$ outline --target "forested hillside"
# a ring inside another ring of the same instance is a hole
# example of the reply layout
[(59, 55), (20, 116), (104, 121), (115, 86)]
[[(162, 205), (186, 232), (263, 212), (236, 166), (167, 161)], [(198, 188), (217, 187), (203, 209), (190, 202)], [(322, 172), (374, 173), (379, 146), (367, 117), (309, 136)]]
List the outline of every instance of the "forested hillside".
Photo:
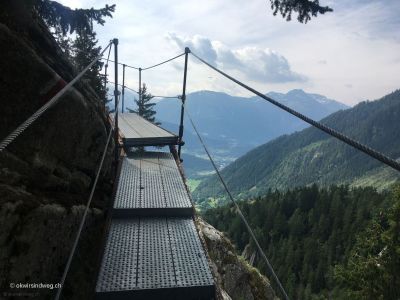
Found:
[[(388, 219), (388, 209), (395, 203), (399, 206), (400, 192), (396, 199), (390, 192), (379, 193), (372, 188), (361, 188), (351, 189), (345, 186), (334, 186), (320, 189), (314, 185), (310, 187), (297, 188), (286, 192), (270, 191), (264, 196), (251, 201), (242, 201), (240, 205), (267, 256), (292, 299), (365, 299), (397, 299), (394, 295), (400, 296), (399, 286), (392, 288), (388, 298), (377, 297), (385, 287), (390, 286), (390, 282), (398, 279), (400, 267), (398, 256), (391, 254), (400, 249), (399, 228), (399, 208), (395, 219)], [(250, 241), (247, 230), (231, 205), (208, 210), (204, 215), (207, 220), (234, 240), (239, 252), (245, 251), (247, 258), (252, 255), (255, 248)], [(379, 260), (379, 253), (385, 253), (383, 249), (388, 249), (388, 255), (382, 255), (382, 269), (370, 265)], [(255, 266), (267, 275), (266, 267), (261, 260), (256, 256)], [(379, 226), (371, 227), (373, 218), (375, 223), (381, 226), (380, 231), (376, 230)], [(372, 285), (381, 287), (371, 294)], [(379, 234), (386, 230), (389, 232), (379, 239)], [(366, 296), (369, 290), (370, 296)]]
[[(332, 184), (350, 184), (356, 186), (374, 186), (380, 189), (387, 188), (399, 178), (398, 174), (375, 160), (315, 128), (308, 128), (294, 134), (282, 136), (249, 152), (225, 168), (222, 173), (231, 190), (238, 196), (242, 198), (261, 195), (270, 188), (283, 190), (297, 186), (303, 186), (315, 183), (324, 186)], [(400, 114), (400, 89), (378, 100), (363, 102), (350, 109), (336, 112), (321, 121), (323, 123), (395, 159), (400, 158), (400, 132), (395, 124), (399, 124)], [(201, 207), (208, 207), (209, 197), (222, 197), (223, 193), (222, 188), (214, 176), (199, 185), (194, 194), (195, 198)]]

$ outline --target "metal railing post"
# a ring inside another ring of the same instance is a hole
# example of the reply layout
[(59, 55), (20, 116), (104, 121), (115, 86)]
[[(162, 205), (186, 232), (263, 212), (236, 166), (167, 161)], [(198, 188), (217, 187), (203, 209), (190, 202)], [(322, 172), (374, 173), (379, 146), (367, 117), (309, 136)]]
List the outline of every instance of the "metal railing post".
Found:
[[(139, 68), (139, 85), (138, 96), (138, 100), (140, 104), (141, 98), (141, 76), (142, 68)], [(139, 106), (138, 108), (138, 113), (139, 111)]]
[(107, 86), (107, 75), (108, 63), (105, 64), (104, 80), (104, 87), (106, 90)]
[(181, 158), (181, 148), (183, 144), (184, 144), (182, 138), (183, 138), (184, 124), (183, 126), (184, 118), (184, 114), (186, 95), (186, 89), (187, 73), (188, 55), (190, 52), (190, 50), (187, 46), (185, 49), (185, 59), (184, 72), (183, 85), (183, 89), (181, 99), (182, 102), (181, 109), (180, 123), (179, 130), (179, 138), (178, 155), (180, 160)]
[(123, 75), (122, 90), (122, 113), (124, 113), (124, 102), (125, 86), (125, 70), (126, 64), (123, 64)]
[(115, 159), (116, 163), (118, 163), (119, 157), (119, 139), (118, 118), (118, 98), (119, 94), (118, 89), (118, 39), (114, 38), (116, 39), (113, 39), (114, 47), (114, 52), (115, 56), (114, 60), (115, 68), (115, 77), (114, 81), (115, 85), (114, 90), (115, 103), (115, 107), (114, 122), (115, 122), (114, 127), (115, 150)]

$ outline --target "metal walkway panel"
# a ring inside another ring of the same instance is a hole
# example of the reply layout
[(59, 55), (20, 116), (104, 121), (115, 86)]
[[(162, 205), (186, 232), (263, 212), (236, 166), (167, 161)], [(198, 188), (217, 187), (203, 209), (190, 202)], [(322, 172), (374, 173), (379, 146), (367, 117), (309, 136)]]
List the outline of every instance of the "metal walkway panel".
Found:
[[(208, 267), (208, 263), (206, 257), (203, 252), (202, 246), (197, 234), (193, 220), (188, 218), (186, 219), (170, 218), (167, 219), (170, 241), (173, 252), (175, 256), (174, 261), (176, 272), (176, 278), (179, 285), (186, 286), (207, 286), (213, 281), (212, 276)], [(192, 259), (193, 255), (197, 255), (197, 259)]]
[(156, 218), (140, 217), (131, 219), (114, 219), (111, 225), (96, 287), (96, 299), (102, 300), (109, 299), (213, 299), (215, 294), (215, 287), (208, 263), (192, 219), (185, 217), (160, 217)]
[(152, 123), (141, 117), (135, 113), (118, 113), (118, 125), (119, 129), (123, 136), (123, 142), (126, 147), (143, 146), (172, 145), (178, 145), (178, 136)]
[(114, 204), (113, 217), (143, 216), (193, 216), (194, 210), (190, 198), (172, 153), (156, 152), (145, 152), (141, 154), (136, 154), (131, 157), (124, 157), (122, 163)]
[(108, 236), (103, 257), (101, 268), (98, 278), (96, 289), (96, 292), (110, 292), (128, 290), (137, 285), (137, 263), (133, 260), (138, 257), (139, 239), (139, 219), (134, 219), (127, 222), (122, 222), (114, 221), (111, 226)]

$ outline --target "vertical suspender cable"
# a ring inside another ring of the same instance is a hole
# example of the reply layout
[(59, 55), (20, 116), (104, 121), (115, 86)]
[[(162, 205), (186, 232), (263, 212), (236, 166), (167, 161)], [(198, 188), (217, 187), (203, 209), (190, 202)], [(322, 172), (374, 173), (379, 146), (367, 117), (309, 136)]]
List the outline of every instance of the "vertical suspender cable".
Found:
[(184, 118), (185, 103), (186, 97), (186, 89), (187, 75), (188, 55), (190, 52), (190, 50), (187, 46), (185, 49), (185, 61), (184, 70), (183, 85), (183, 89), (181, 99), (182, 102), (181, 107), (180, 123), (179, 130), (179, 140), (178, 153), (178, 157), (181, 158), (181, 148), (183, 144), (182, 137), (183, 139), (184, 124), (183, 126)]

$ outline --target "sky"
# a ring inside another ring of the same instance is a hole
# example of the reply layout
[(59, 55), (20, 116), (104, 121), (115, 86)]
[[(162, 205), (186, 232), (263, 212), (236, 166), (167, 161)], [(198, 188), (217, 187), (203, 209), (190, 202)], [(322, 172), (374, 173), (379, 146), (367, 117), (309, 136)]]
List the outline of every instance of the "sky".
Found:
[[(285, 92), (295, 88), (323, 95), (349, 105), (354, 105), (361, 101), (377, 99), (400, 88), (400, 0), (320, 0), (320, 4), (332, 7), (334, 11), (310, 20), (307, 24), (298, 23), (295, 16), (289, 23), (278, 15), (274, 17), (268, 0), (167, 0), (119, 0), (114, 2), (99, 0), (58, 0), (63, 4), (73, 8), (97, 8), (116, 3), (116, 10), (112, 19), (108, 18), (104, 26), (95, 26), (100, 45), (106, 45), (111, 38), (119, 38), (119, 61), (126, 64), (144, 68), (182, 53), (186, 45), (195, 53), (212, 64), (263, 93), (272, 91)], [(197, 61), (194, 57), (189, 56), (187, 93), (202, 90), (212, 90), (239, 96), (248, 96), (252, 94)], [(173, 62), (142, 72), (142, 78), (153, 95), (175, 96), (182, 93), (183, 70), (184, 61), (182, 57)], [(138, 90), (138, 71), (126, 68), (126, 85)]]

